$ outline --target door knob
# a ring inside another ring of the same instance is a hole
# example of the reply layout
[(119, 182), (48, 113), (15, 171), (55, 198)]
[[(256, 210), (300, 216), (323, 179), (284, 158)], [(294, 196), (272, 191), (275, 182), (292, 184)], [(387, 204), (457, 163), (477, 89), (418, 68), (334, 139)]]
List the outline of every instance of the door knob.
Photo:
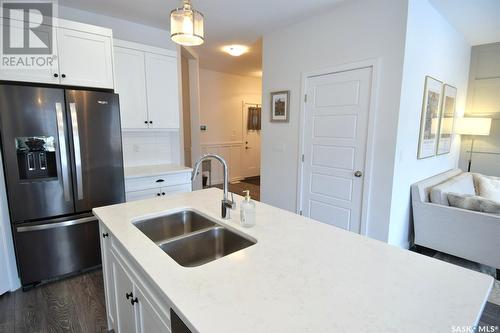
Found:
[(363, 175), (362, 171), (359, 171), (359, 170), (355, 172), (354, 175), (355, 177), (359, 177), (358, 178), (363, 176)]

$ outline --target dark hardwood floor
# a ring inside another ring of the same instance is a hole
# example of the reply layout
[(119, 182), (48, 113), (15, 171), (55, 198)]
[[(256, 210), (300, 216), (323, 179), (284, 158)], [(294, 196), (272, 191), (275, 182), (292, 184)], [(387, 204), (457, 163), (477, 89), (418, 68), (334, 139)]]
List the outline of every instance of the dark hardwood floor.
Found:
[(106, 316), (102, 273), (100, 269), (77, 276), (71, 277), (34, 288), (26, 292), (20, 290), (0, 296), (0, 332), (4, 333), (59, 332), (83, 332), (87, 333), (106, 332)]
[[(250, 181), (242, 180), (241, 182), (229, 184), (229, 191), (236, 194), (244, 196), (243, 191), (248, 190), (250, 191), (250, 195), (253, 199), (251, 200), (260, 201), (260, 187), (259, 183), (255, 180), (253, 179), (248, 180)], [(215, 185), (215, 187), (223, 189), (221, 184), (219, 185)]]

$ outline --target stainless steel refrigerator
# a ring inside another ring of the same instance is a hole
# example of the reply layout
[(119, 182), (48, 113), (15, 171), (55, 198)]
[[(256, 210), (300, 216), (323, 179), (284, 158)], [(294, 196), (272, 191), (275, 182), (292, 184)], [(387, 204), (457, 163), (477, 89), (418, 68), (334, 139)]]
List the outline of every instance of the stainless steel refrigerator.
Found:
[(118, 95), (109, 92), (61, 89), (57, 88), (0, 84), (0, 123), (2, 156), (10, 215), (18, 268), (23, 287), (29, 287), (41, 281), (83, 270), (100, 264), (99, 234), (97, 221), (90, 211), (95, 207), (125, 202), (123, 165)]

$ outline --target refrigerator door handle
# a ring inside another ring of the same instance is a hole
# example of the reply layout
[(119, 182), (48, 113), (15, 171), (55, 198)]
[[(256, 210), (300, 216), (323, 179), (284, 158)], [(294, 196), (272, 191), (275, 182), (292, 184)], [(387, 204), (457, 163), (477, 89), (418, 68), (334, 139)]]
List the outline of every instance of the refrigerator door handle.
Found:
[(65, 125), (62, 108), (62, 103), (55, 103), (56, 114), (57, 122), (58, 138), (60, 155), (61, 162), (62, 176), (63, 187), (64, 199), (66, 201), (70, 201), (69, 185), (68, 162), (65, 132)]
[(74, 225), (96, 221), (96, 218), (93, 216), (89, 216), (91, 217), (88, 217), (72, 220), (54, 223), (50, 223), (38, 225), (26, 226), (17, 227), (16, 231), (21, 233), (22, 232), (26, 232), (44, 230), (57, 228), (61, 227), (72, 226)]
[(76, 103), (69, 103), (71, 116), (72, 127), (73, 139), (75, 163), (76, 175), (77, 194), (78, 200), (83, 200), (83, 184), (82, 167), (81, 154), (79, 134), (78, 120), (77, 118)]

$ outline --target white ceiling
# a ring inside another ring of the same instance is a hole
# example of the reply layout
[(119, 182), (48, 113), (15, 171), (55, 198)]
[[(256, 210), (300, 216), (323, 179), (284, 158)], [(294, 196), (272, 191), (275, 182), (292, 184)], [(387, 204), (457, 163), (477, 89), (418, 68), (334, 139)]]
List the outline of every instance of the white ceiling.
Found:
[[(312, 15), (316, 14), (333, 7), (339, 2), (345, 0), (284, 0), (193, 0), (193, 7), (203, 13), (205, 17), (205, 44), (194, 48), (200, 57), (200, 63), (203, 68), (238, 74), (258, 76), (261, 70), (261, 37), (265, 33), (305, 19)], [(169, 30), (169, 14), (172, 9), (181, 5), (181, 0), (71, 0), (59, 0), (60, 4), (66, 6), (136, 22)], [(251, 50), (248, 54), (238, 57), (232, 57), (220, 51), (221, 47), (228, 44), (244, 44), (250, 46)]]
[(434, 6), (442, 15), (446, 17), (450, 24), (463, 34), (467, 41), (472, 45), (478, 45), (496, 42), (500, 42), (500, 0), (430, 0)]

